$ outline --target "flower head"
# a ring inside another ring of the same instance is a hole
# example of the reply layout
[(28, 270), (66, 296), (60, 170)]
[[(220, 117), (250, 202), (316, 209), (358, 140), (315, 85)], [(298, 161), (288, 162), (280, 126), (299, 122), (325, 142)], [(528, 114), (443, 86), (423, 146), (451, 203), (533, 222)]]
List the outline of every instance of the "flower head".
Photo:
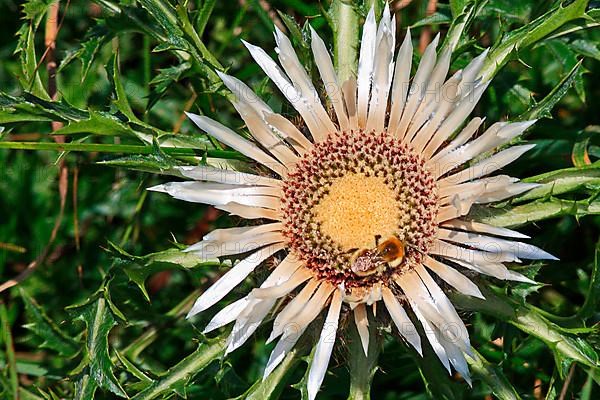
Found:
[(183, 200), (210, 204), (233, 215), (256, 221), (249, 226), (215, 230), (187, 249), (206, 258), (246, 255), (197, 299), (189, 315), (195, 315), (216, 304), (269, 257), (281, 260), (260, 287), (219, 311), (206, 328), (207, 332), (234, 322), (226, 352), (236, 350), (251, 336), (279, 299), (297, 293), (276, 315), (269, 341), (279, 339), (269, 359), (264, 376), (270, 374), (292, 348), (305, 329), (325, 309), (326, 319), (310, 370), (308, 384), (310, 398), (314, 398), (323, 379), (333, 347), (331, 334), (336, 332), (341, 312), (352, 312), (366, 354), (369, 341), (368, 308), (384, 305), (401, 336), (421, 354), (423, 344), (415, 322), (449, 373), (452, 366), (469, 382), (469, 372), (464, 356), (471, 351), (467, 329), (441, 287), (442, 282), (467, 295), (484, 298), (478, 287), (460, 271), (472, 271), (505, 280), (531, 282), (528, 278), (507, 268), (503, 263), (529, 259), (553, 259), (551, 255), (531, 245), (515, 240), (527, 237), (517, 232), (476, 222), (467, 217), (472, 204), (503, 200), (533, 187), (506, 175), (489, 176), (527, 152), (533, 145), (517, 145), (498, 151), (535, 122), (497, 122), (480, 135), (475, 135), (484, 121), (477, 117), (464, 124), (488, 85), (480, 76), (487, 52), (474, 59), (466, 68), (447, 78), (452, 52), (447, 48), (437, 51), (438, 37), (427, 47), (411, 81), (412, 42), (409, 31), (395, 56), (395, 23), (387, 6), (378, 25), (372, 9), (363, 28), (357, 77), (340, 83), (324, 42), (313, 29), (311, 47), (332, 110), (326, 108), (285, 34), (275, 30), (279, 65), (260, 48), (244, 42), (252, 56), (300, 115), (303, 123), (295, 124), (278, 114), (237, 78), (220, 73), (223, 82), (234, 94), (232, 102), (253, 137), (249, 140), (208, 117), (187, 114), (200, 129), (262, 165), (254, 174), (209, 166), (179, 167), (180, 174), (195, 181), (169, 183), (152, 188)]

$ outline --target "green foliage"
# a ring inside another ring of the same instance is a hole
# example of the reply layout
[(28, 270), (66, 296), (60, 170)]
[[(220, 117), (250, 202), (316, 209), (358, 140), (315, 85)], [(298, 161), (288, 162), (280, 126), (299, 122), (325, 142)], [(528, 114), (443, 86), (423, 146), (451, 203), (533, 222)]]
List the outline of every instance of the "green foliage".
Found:
[(114, 256), (118, 265), (125, 273), (131, 282), (138, 286), (147, 301), (151, 301), (146, 289), (145, 284), (149, 276), (169, 268), (193, 268), (201, 264), (206, 265), (219, 265), (218, 259), (212, 264), (202, 260), (200, 257), (192, 253), (187, 253), (177, 249), (170, 249), (160, 252), (146, 255), (142, 257), (130, 255), (122, 249), (112, 243), (109, 243), (114, 250)]
[(502, 400), (517, 400), (522, 399), (520, 395), (507, 379), (500, 367), (487, 361), (483, 356), (474, 349), (472, 357), (467, 358), (470, 367), (477, 376), (489, 386), (496, 397)]
[(43, 341), (38, 347), (43, 348), (50, 349), (58, 354), (69, 358), (74, 356), (78, 351), (78, 346), (76, 341), (65, 334), (46, 314), (42, 307), (22, 289), (21, 288), (20, 295), (23, 301), (29, 322), (24, 327), (30, 330)]
[[(277, 399), (283, 390), (283, 385), (285, 384), (290, 373), (299, 364), (300, 360), (299, 353), (303, 350), (297, 346), (289, 352), (279, 366), (264, 380), (257, 380), (243, 395), (239, 396), (240, 400), (244, 399), (257, 400)], [(296, 387), (300, 390), (302, 397), (307, 395), (304, 384), (303, 386), (301, 381)]]
[[(208, 115), (239, 131), (242, 126), (215, 71), (227, 70), (246, 82), (279, 113), (294, 114), (265, 78), (239, 41), (240, 37), (273, 52), (273, 23), (286, 29), (308, 73), (316, 73), (311, 57), (309, 23), (332, 45), (336, 66), (347, 76), (352, 75), (357, 49), (343, 44), (358, 39), (360, 23), (372, 3), (380, 15), (384, 1), (335, 0), (318, 2), (288, 0), (228, 2), (212, 0), (108, 0), (60, 2), (62, 23), (57, 39), (57, 100), (51, 100), (44, 35), (51, 0), (2, 2), (0, 58), (0, 283), (18, 275), (47, 246), (60, 205), (58, 172), (63, 164), (68, 170), (66, 209), (49, 252), (28, 280), (0, 295), (0, 397), (10, 399), (208, 398), (271, 399), (306, 398), (307, 364), (314, 352), (314, 333), (311, 328), (267, 380), (261, 376), (270, 348), (262, 342), (270, 324), (260, 328), (255, 340), (223, 359), (227, 329), (208, 339), (197, 331), (211, 319), (210, 311), (190, 321), (184, 318), (199, 293), (218, 277), (220, 264), (180, 251), (214, 228), (237, 225), (238, 219), (215, 215), (212, 209), (148, 194), (144, 189), (162, 181), (161, 174), (181, 177), (174, 166), (220, 162), (244, 170), (254, 169), (245, 157), (207, 137), (185, 119), (184, 110)], [(562, 261), (546, 265), (512, 266), (541, 284), (509, 286), (497, 281), (481, 281), (487, 301), (455, 295), (453, 299), (468, 322), (475, 351), (469, 361), (474, 377), (473, 389), (447, 374), (427, 345), (422, 358), (384, 329), (371, 332), (373, 356), (366, 361), (352, 323), (345, 321), (319, 398), (421, 399), (479, 399), (492, 395), (500, 399), (563, 398), (595, 399), (600, 392), (598, 309), (600, 293), (598, 234), (600, 230), (600, 121), (596, 101), (600, 93), (600, 5), (597, 1), (575, 0), (556, 1), (440, 0), (435, 13), (427, 15), (427, 1), (414, 1), (396, 12), (401, 31), (410, 26), (415, 39), (425, 30), (442, 33), (443, 45), (455, 49), (451, 70), (459, 70), (485, 47), (491, 47), (484, 75), (495, 78), (475, 113), (492, 121), (540, 119), (525, 138), (538, 146), (506, 172), (541, 186), (505, 202), (473, 209), (477, 220), (499, 226), (521, 227), (535, 243), (560, 257)], [(260, 274), (225, 299), (223, 305), (246, 294), (260, 279)], [(67, 143), (54, 141), (60, 134)]]
[(83, 358), (80, 364), (74, 372), (78, 377), (75, 386), (75, 399), (86, 399), (93, 398), (98, 387), (108, 390), (121, 397), (127, 396), (113, 373), (113, 364), (109, 356), (108, 335), (116, 323), (116, 317), (113, 313), (106, 298), (107, 294), (102, 291), (97, 293), (84, 304), (75, 308), (79, 318), (84, 321), (86, 328), (85, 333), (86, 337)]
[(185, 398), (186, 397), (187, 387), (194, 376), (200, 372), (208, 365), (222, 354), (225, 348), (226, 342), (226, 335), (224, 334), (220, 337), (212, 339), (206, 343), (200, 345), (193, 353), (186, 357), (167, 371), (164, 375), (150, 383), (146, 388), (135, 395), (131, 399), (140, 400), (148, 400), (156, 398), (162, 394), (168, 392), (174, 392)]

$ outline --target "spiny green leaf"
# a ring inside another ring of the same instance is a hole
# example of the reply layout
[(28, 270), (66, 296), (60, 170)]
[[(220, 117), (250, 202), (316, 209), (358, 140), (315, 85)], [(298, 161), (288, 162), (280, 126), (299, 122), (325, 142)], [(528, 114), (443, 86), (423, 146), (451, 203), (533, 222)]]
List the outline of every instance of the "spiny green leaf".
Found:
[(442, 48), (449, 48), (454, 52), (461, 42), (472, 23), (475, 17), (479, 12), (485, 2), (483, 1), (475, 1), (469, 0), (464, 2), (464, 5), (459, 15), (453, 18), (453, 19), (443, 43)]
[(52, 133), (58, 135), (90, 134), (94, 134), (102, 136), (122, 136), (139, 137), (141, 134), (135, 131), (125, 124), (123, 121), (111, 114), (104, 112), (90, 111), (88, 119), (72, 121), (62, 128)]
[(181, 388), (186, 386), (191, 379), (211, 363), (222, 355), (226, 346), (228, 333), (200, 344), (194, 352), (172, 367), (158, 379), (154, 381), (149, 387), (133, 396), (131, 400), (149, 400), (154, 399), (164, 394), (174, 392)]
[[(157, 25), (161, 27), (162, 33), (158, 35), (153, 31), (149, 31), (161, 43), (154, 51), (177, 50), (181, 50), (187, 53), (199, 64), (203, 64), (202, 60), (207, 60), (217, 62), (213, 66), (218, 68), (220, 64), (206, 49), (197, 34), (194, 30), (184, 9), (180, 6), (174, 8), (168, 1), (160, 0), (140, 0), (139, 2), (142, 7), (147, 10), (150, 17)], [(218, 76), (210, 69), (209, 75), (210, 81), (218, 80)], [(196, 47), (188, 41), (185, 34), (191, 38)], [(200, 53), (196, 50), (200, 49)]]
[(171, 249), (156, 253), (149, 254), (144, 256), (133, 256), (118, 246), (109, 242), (113, 255), (119, 258), (120, 262), (116, 265), (126, 273), (130, 280), (137, 285), (142, 292), (147, 301), (151, 301), (145, 287), (145, 283), (148, 277), (158, 272), (166, 269), (181, 268), (187, 269), (196, 267), (201, 264), (210, 265), (219, 264), (218, 259), (211, 263), (206, 262), (202, 257), (189, 252), (184, 252), (178, 249)]
[(130, 121), (141, 122), (134, 113), (129, 103), (125, 89), (121, 81), (119, 67), (119, 61), (118, 53), (113, 54), (106, 67), (107, 75), (111, 84), (114, 97), (113, 102), (119, 111), (125, 115)]
[(577, 191), (587, 186), (591, 186), (600, 184), (600, 164), (593, 164), (580, 167), (562, 169), (526, 178), (522, 181), (529, 183), (537, 183), (541, 185), (529, 191), (512, 199), (511, 204), (520, 203), (536, 199), (546, 198), (550, 196), (557, 196), (566, 193)]
[(506, 296), (495, 293), (490, 290), (481, 288), (486, 300), (479, 299), (456, 293), (451, 295), (454, 304), (463, 309), (483, 312), (510, 323), (522, 331), (543, 341), (553, 353), (558, 367), (564, 373), (564, 366), (572, 361), (594, 368), (599, 368), (598, 355), (590, 345), (582, 337), (574, 337), (566, 333), (567, 330), (550, 321), (527, 304), (520, 304)]
[(547, 346), (552, 350), (558, 372), (561, 379), (565, 379), (567, 377), (568, 373), (574, 362), (580, 361), (573, 357), (585, 357), (591, 360), (597, 359), (597, 355), (593, 347), (581, 338), (574, 338), (570, 345), (575, 348), (576, 354), (568, 354), (562, 349), (560, 347), (563, 343), (562, 341), (556, 342), (546, 342)]
[(470, 0), (450, 0), (450, 6), (452, 14), (454, 18), (458, 17), (462, 12), (465, 6), (468, 2)]
[(415, 28), (425, 26), (443, 25), (451, 23), (453, 19), (449, 16), (440, 12), (435, 12), (435, 13), (420, 20), (411, 25), (410, 28)]
[(47, 12), (49, 7), (55, 0), (28, 0), (22, 5), (23, 9), (24, 18), (32, 22), (32, 23), (36, 30), (44, 16)]
[(591, 20), (596, 21), (600, 21), (600, 8), (598, 7), (594, 7), (596, 8), (591, 8), (586, 12), (586, 16)]
[(205, 134), (178, 134), (167, 133), (163, 134), (160, 134), (157, 139), (162, 150), (168, 147), (195, 149), (211, 149), (214, 147), (211, 142)]
[(145, 172), (163, 174), (169, 174), (177, 176), (181, 175), (172, 168), (179, 163), (174, 163), (173, 158), (166, 158), (159, 154), (151, 154), (149, 155), (136, 155), (128, 156), (106, 161), (100, 162), (98, 163), (100, 164)]
[(356, 44), (359, 36), (359, 25), (357, 9), (354, 2), (350, 3), (342, 0), (333, 0), (327, 12), (328, 21), (334, 34), (334, 62), (337, 74), (342, 83), (356, 74), (357, 62), (357, 48)]
[[(192, 41), (201, 54), (202, 58), (210, 64), (214, 68), (221, 70), (223, 69), (220, 63), (205, 46), (200, 36), (194, 27), (189, 18), (187, 7), (179, 3), (176, 8), (177, 18), (178, 16), (178, 22), (181, 26), (183, 30)], [(210, 75), (213, 81), (221, 81), (214, 72)]]
[(522, 106), (525, 107), (529, 107), (532, 102), (532, 92), (527, 88), (519, 83), (514, 84), (505, 95), (506, 103), (513, 104), (515, 108)]
[(147, 10), (169, 36), (173, 36), (178, 35), (182, 37), (183, 33), (180, 28), (175, 9), (172, 6), (168, 1), (158, 0), (139, 0), (140, 5)]
[(314, 75), (315, 71), (313, 58), (311, 48), (309, 43), (311, 35), (309, 23), (307, 21), (302, 29), (292, 17), (282, 12), (278, 12), (279, 15), (289, 32), (290, 38), (294, 46), (299, 59), (302, 64), (309, 74), (309, 76)]
[[(159, 338), (162, 331), (160, 325), (155, 325), (146, 330), (141, 336), (131, 342), (121, 352), (124, 356), (131, 360), (139, 362), (139, 355), (149, 346)], [(199, 289), (189, 293), (186, 297), (175, 306), (165, 313), (165, 316), (173, 320), (181, 320), (182, 317), (185, 316), (201, 293)]]
[[(314, 358), (315, 353), (316, 349), (316, 343), (311, 348), (310, 353), (303, 358), (307, 365), (304, 375), (300, 381), (291, 386), (296, 389), (300, 392), (301, 400), (307, 400), (309, 399), (307, 386), (310, 367)], [(305, 337), (304, 337), (299, 340), (304, 340), (303, 343), (305, 346), (307, 343)], [(298, 343), (294, 348), (298, 348)]]
[(181, 79), (182, 75), (189, 71), (193, 65), (189, 62), (182, 62), (182, 63), (163, 69), (159, 69), (159, 73), (149, 82), (153, 87), (149, 97), (147, 109), (151, 109), (171, 85)]
[(554, 198), (547, 200), (534, 201), (529, 203), (509, 208), (497, 209), (477, 206), (473, 208), (472, 215), (475, 220), (496, 226), (509, 227), (516, 227), (537, 221), (568, 215), (579, 217), (600, 214), (600, 201), (592, 201), (590, 202), (584, 201), (565, 200)]
[(159, 42), (163, 42), (169, 39), (165, 36), (162, 27), (144, 10), (140, 7), (127, 5), (122, 2), (120, 4), (107, 0), (95, 0), (101, 7), (106, 16), (104, 21), (108, 29), (115, 34), (130, 31), (137, 31), (146, 33), (149, 36), (154, 38)]
[(79, 318), (83, 320), (86, 326), (85, 355), (80, 365), (76, 370), (80, 372), (76, 387), (76, 399), (92, 399), (97, 387), (106, 389), (121, 397), (128, 397), (113, 372), (114, 367), (109, 354), (108, 336), (113, 327), (117, 324), (110, 306), (109, 301), (104, 297), (104, 289), (98, 292), (85, 304), (71, 309), (79, 311)]
[(33, 24), (24, 24), (18, 32), (18, 40), (15, 54), (18, 54), (21, 62), (21, 73), (18, 77), (22, 87), (26, 90), (41, 98), (49, 100), (49, 96), (43, 85), (39, 74), (38, 65), (35, 48), (35, 29)]
[[(527, 297), (533, 293), (537, 292), (546, 285), (541, 283), (537, 284), (523, 283), (516, 283), (511, 287), (511, 292), (513, 296), (519, 299), (524, 303), (527, 301)], [(514, 268), (513, 269), (530, 279), (535, 281), (535, 279), (543, 265), (543, 263), (536, 263)]]
[(69, 65), (75, 60), (80, 60), (82, 68), (81, 77), (81, 82), (84, 82), (101, 48), (105, 45), (110, 42), (114, 35), (112, 31), (107, 28), (103, 20), (99, 20), (97, 25), (91, 28), (87, 33), (80, 45), (80, 48), (75, 51), (69, 51), (59, 67), (58, 72), (61, 72), (65, 67)]
[(82, 110), (75, 111), (61, 101), (53, 102), (48, 102), (31, 94), (25, 93), (24, 96), (13, 96), (0, 92), (0, 123), (6, 123), (26, 121), (49, 121), (53, 120), (64, 121), (84, 119), (88, 118), (88, 114)]
[[(36, 361), (18, 360), (16, 362), (16, 371), (20, 374), (24, 374), (32, 376), (40, 377), (48, 375), (48, 369), (44, 368), (42, 363)], [(6, 362), (1, 354), (0, 356), (0, 370), (5, 370), (7, 367)]]
[(576, 80), (580, 78), (579, 71), (581, 67), (581, 61), (579, 61), (562, 79), (543, 100), (539, 102), (517, 118), (517, 120), (522, 121), (545, 118), (551, 118), (550, 112), (554, 107), (564, 96)]
[[(141, 386), (144, 388), (148, 386), (152, 383), (152, 379), (142, 371), (132, 362), (124, 355), (119, 352), (120, 351), (115, 351), (115, 355), (128, 372), (129, 372), (133, 375), (140, 380), (140, 383), (145, 386)], [(139, 387), (140, 385), (139, 383), (135, 386)]]
[(212, 82), (219, 78), (211, 68), (206, 67), (203, 61), (206, 57), (201, 55), (196, 48), (188, 41), (180, 24), (179, 17), (171, 4), (162, 0), (139, 0), (142, 7), (119, 5), (107, 0), (97, 0), (106, 12), (110, 13), (110, 17), (105, 19), (106, 24), (109, 29), (116, 32), (131, 30), (142, 31), (159, 43), (155, 48), (154, 52), (167, 51), (172, 51), (176, 57), (182, 61), (194, 60), (199, 68), (200, 72)]
[(570, 47), (575, 50), (578, 54), (596, 59), (596, 60), (600, 60), (600, 49), (598, 46), (598, 44), (590, 40), (577, 39), (570, 43)]
[(207, 264), (214, 265), (214, 263), (207, 263), (203, 258), (198, 255), (176, 249), (170, 249), (164, 251), (150, 254), (142, 257), (142, 260), (148, 263), (165, 263), (180, 266), (187, 269), (194, 268), (202, 264)]
[(476, 376), (487, 384), (498, 399), (505, 400), (517, 400), (521, 398), (517, 391), (510, 383), (504, 374), (502, 369), (486, 360), (478, 351), (472, 348), (472, 357), (467, 354), (466, 359), (470, 368)]
[(65, 120), (73, 121), (82, 120), (88, 118), (89, 114), (84, 110), (79, 109), (71, 105), (63, 99), (58, 101), (50, 101), (31, 93), (24, 93), (22, 98), (16, 98), (20, 103), (25, 102), (28, 104), (33, 104), (38, 110), (51, 113)]
[(302, 28), (296, 22), (292, 17), (278, 10), (278, 14), (284, 23), (286, 27), (289, 31), (291, 37), (295, 42), (296, 44), (301, 46), (306, 49), (309, 49), (310, 47), (307, 43), (305, 38), (302, 32)]
[(594, 11), (599, 11), (600, 9), (595, 9), (587, 12), (586, 14), (587, 18), (574, 21), (567, 24), (555, 31), (552, 35), (548, 36), (548, 39), (552, 39), (568, 35), (579, 32), (583, 30), (594, 28), (600, 26), (600, 18), (592, 18), (591, 15)]
[(90, 374), (84, 373), (75, 383), (75, 395), (74, 400), (85, 400), (94, 398), (95, 393), (98, 387), (97, 383), (93, 380)]
[(557, 30), (567, 23), (573, 20), (584, 17), (588, 0), (576, 0), (565, 6), (561, 3), (556, 7), (529, 23), (518, 29), (511, 31), (497, 43), (493, 47), (481, 72), (484, 81), (492, 78), (508, 61), (510, 56), (515, 50), (521, 51), (536, 43)]
[(203, 2), (202, 7), (198, 13), (197, 17), (195, 21), (195, 29), (197, 33), (200, 37), (203, 35), (206, 25), (209, 20), (215, 5), (216, 0), (207, 0)]
[(32, 331), (37, 336), (44, 340), (40, 347), (50, 349), (55, 351), (59, 354), (68, 357), (74, 356), (78, 351), (78, 345), (76, 341), (65, 334), (59, 328), (46, 314), (42, 308), (27, 293), (23, 288), (20, 288), (20, 295), (25, 305), (28, 317), (32, 321), (25, 325), (24, 327)]
[(525, 22), (529, 19), (533, 6), (531, 2), (527, 1), (513, 2), (509, 0), (489, 0), (488, 4), (486, 4), (483, 15), (501, 19), (506, 21), (506, 23), (519, 22)]
[(545, 41), (544, 45), (549, 48), (551, 52), (555, 53), (556, 58), (560, 63), (564, 70), (574, 71), (573, 84), (576, 90), (576, 91), (582, 102), (585, 102), (585, 91), (583, 85), (583, 76), (584, 70), (576, 67), (582, 63), (577, 59), (577, 55), (569, 45), (560, 39), (552, 39), (554, 40)]

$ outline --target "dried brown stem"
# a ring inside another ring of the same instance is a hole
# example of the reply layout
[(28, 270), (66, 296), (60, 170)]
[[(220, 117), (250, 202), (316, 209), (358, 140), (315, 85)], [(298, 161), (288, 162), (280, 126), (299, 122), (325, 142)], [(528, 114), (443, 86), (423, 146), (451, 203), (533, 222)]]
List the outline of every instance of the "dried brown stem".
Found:
[[(268, 1), (264, 0), (258, 0), (258, 4), (269, 16), (273, 22), (281, 31), (286, 32), (287, 28), (275, 10), (271, 6)], [(246, 0), (239, 0), (239, 4), (242, 6), (246, 6)]]
[[(58, 95), (57, 88), (57, 74), (58, 64), (55, 57), (56, 47), (56, 41), (59, 30), (59, 20), (60, 0), (55, 0), (49, 7), (46, 19), (45, 30), (45, 40), (46, 52), (45, 54), (46, 68), (48, 75), (48, 94), (52, 100), (56, 100)], [(52, 130), (55, 131), (62, 127), (62, 123), (53, 120), (52, 125)], [(54, 138), (56, 142), (64, 143), (65, 139), (64, 136), (56, 135)]]
[(565, 400), (570, 383), (572, 380), (574, 375), (576, 364), (574, 361), (571, 365), (567, 378), (565, 380), (559, 396), (558, 400)]
[(412, 0), (401, 0), (394, 2), (391, 6), (392, 10), (397, 11), (398, 11), (408, 6), (412, 3)]
[[(432, 31), (430, 26), (425, 26), (422, 31), (419, 42), (419, 50), (421, 54), (425, 51), (425, 49), (432, 39)], [(436, 12), (438, 0), (429, 0), (426, 11), (426, 16), (428, 17), (432, 15)]]
[[(197, 94), (194, 90), (189, 100), (185, 103), (184, 107), (184, 111), (188, 112), (189, 111), (190, 111), (194, 104), (197, 98)], [(176, 122), (173, 128), (173, 133), (178, 133), (180, 130), (183, 123), (187, 118), (186, 114), (182, 113), (179, 118)]]

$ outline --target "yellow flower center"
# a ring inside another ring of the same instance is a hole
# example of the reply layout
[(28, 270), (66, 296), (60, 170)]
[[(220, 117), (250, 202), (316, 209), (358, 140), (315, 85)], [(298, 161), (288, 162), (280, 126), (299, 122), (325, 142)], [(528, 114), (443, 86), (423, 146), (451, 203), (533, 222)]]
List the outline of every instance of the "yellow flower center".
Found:
[(380, 235), (384, 240), (395, 234), (399, 225), (399, 205), (397, 204), (395, 192), (387, 186), (382, 178), (373, 176), (366, 176), (361, 173), (351, 173), (333, 180), (328, 192), (315, 208), (315, 218), (321, 225), (321, 232), (329, 236), (346, 251), (353, 249), (366, 248), (373, 248), (375, 244), (375, 236)]
[[(288, 173), (282, 184), (283, 195), (281, 200), (282, 232), (292, 253), (302, 261), (320, 279), (324, 279), (334, 285), (344, 284), (347, 291), (357, 288), (370, 288), (382, 282), (388, 282), (393, 275), (420, 263), (423, 254), (435, 239), (438, 204), (436, 181), (424, 166), (424, 160), (409, 147), (387, 132), (350, 131), (332, 134), (304, 155)], [(377, 236), (381, 236), (382, 244), (393, 236), (404, 245), (404, 253), (400, 263), (382, 265), (380, 258), (372, 258)], [(354, 248), (363, 252), (353, 252)]]

